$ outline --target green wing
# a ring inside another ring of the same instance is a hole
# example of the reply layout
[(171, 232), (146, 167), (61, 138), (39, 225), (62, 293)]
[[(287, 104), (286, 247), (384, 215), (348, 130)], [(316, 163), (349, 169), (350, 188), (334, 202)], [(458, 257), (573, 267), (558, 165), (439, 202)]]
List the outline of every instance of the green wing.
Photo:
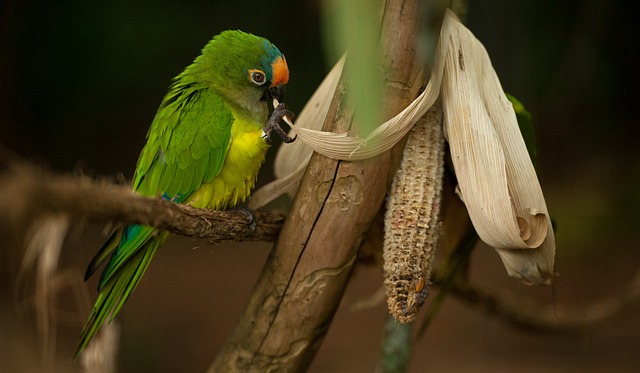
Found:
[(133, 182), (133, 189), (146, 196), (163, 196), (170, 199), (183, 200), (203, 183), (211, 181), (219, 173), (222, 168), (230, 142), (233, 119), (232, 113), (219, 95), (207, 89), (196, 89), (190, 84), (183, 84), (175, 87), (175, 83), (162, 104), (147, 135), (147, 143), (139, 159)]

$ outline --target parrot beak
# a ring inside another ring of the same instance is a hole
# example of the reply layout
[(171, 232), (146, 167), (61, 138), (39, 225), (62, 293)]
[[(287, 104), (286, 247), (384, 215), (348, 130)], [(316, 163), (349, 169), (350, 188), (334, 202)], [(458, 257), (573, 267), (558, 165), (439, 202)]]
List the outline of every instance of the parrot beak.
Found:
[(285, 96), (286, 90), (284, 85), (280, 84), (275, 86), (269, 87), (266, 93), (267, 97), (267, 101), (271, 101), (275, 99), (279, 102), (283, 102)]
[(285, 86), (283, 85), (275, 85), (277, 86), (272, 86), (266, 89), (263, 94), (261, 98), (262, 101), (272, 102), (275, 98), (278, 102), (282, 102), (284, 98), (286, 91)]

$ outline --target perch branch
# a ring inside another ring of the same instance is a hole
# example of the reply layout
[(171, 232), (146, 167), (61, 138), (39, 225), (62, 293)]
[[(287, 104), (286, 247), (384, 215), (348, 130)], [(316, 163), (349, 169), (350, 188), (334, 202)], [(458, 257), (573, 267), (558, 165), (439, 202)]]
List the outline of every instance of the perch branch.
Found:
[(62, 176), (26, 165), (19, 165), (0, 175), (0, 210), (9, 222), (31, 220), (38, 215), (56, 212), (66, 214), (75, 219), (86, 218), (105, 221), (115, 220), (122, 222), (148, 225), (180, 235), (192, 237), (207, 238), (213, 241), (229, 240), (240, 241), (274, 241), (282, 226), (285, 216), (284, 212), (255, 212), (256, 224), (255, 231), (251, 232), (250, 224), (244, 213), (237, 211), (216, 211), (196, 208), (184, 205), (179, 205), (163, 199), (143, 197), (133, 192), (127, 187), (111, 183), (105, 180), (97, 181), (85, 176)]

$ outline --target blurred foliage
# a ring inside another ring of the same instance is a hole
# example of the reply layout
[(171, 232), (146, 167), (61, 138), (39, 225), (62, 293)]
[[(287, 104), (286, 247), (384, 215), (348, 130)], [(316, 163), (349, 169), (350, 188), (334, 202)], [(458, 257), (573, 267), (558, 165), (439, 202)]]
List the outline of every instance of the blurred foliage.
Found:
[(372, 131), (380, 123), (383, 86), (381, 64), (381, 52), (379, 48), (380, 20), (379, 2), (375, 0), (353, 0), (349, 1), (335, 0), (324, 1), (323, 18), (325, 49), (331, 61), (340, 58), (342, 54), (348, 51), (347, 61), (345, 65), (345, 72), (348, 77), (349, 89), (349, 95), (356, 108), (355, 117), (359, 128), (355, 131), (364, 137)]

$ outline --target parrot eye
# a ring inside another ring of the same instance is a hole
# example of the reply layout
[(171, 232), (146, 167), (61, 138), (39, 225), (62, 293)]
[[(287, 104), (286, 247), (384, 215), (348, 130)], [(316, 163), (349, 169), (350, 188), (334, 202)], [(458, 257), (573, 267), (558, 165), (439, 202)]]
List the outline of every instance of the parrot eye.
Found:
[(266, 81), (266, 77), (264, 72), (260, 70), (249, 70), (249, 77), (252, 82), (258, 85), (263, 85)]

